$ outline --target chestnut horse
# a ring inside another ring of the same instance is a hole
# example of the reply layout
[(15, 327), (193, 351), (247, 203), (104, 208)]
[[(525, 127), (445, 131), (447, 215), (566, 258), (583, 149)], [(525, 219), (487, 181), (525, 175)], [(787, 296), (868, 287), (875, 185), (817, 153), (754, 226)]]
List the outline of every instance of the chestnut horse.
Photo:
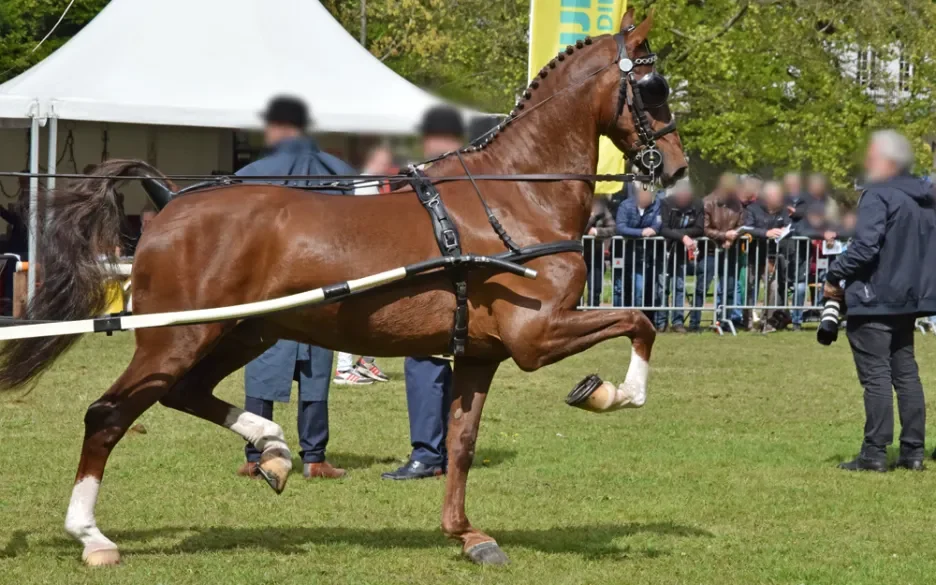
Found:
[[(370, 197), (341, 197), (255, 183), (204, 189), (174, 199), (156, 217), (139, 242), (132, 272), (135, 314), (227, 306), (289, 295), (435, 257), (439, 252), (428, 215), (412, 192)], [(84, 546), (82, 558), (89, 566), (118, 563), (117, 546), (96, 527), (94, 510), (107, 458), (135, 419), (157, 402), (227, 428), (262, 450), (261, 466), (275, 490), (283, 490), (292, 461), (281, 427), (214, 397), (214, 387), (281, 338), (378, 357), (445, 354), (449, 346), (455, 300), (449, 275), (435, 273), (330, 304), (233, 322), (137, 330), (135, 354), (123, 374), (86, 412), (84, 443), (64, 528)], [(491, 536), (472, 526), (465, 513), (465, 492), (484, 402), (499, 364), (509, 358), (525, 371), (537, 370), (613, 337), (628, 336), (633, 342), (626, 382), (616, 389), (615, 406), (642, 406), (655, 330), (643, 313), (634, 310), (576, 311), (587, 277), (581, 254), (562, 253), (529, 261), (539, 274), (535, 280), (484, 270), (467, 272), (470, 318), (466, 352), (456, 358), (447, 443), (448, 463), (442, 519), (443, 533), (462, 542), (463, 552), (476, 563), (501, 564), (508, 560)], [(565, 50), (535, 78), (510, 120), (492, 140), (462, 155), (470, 173), (507, 174), (554, 172), (594, 174), (597, 163), (599, 134), (607, 135), (627, 155), (637, 156), (642, 137), (629, 99), (637, 86), (622, 83), (623, 50), (636, 60), (633, 79), (654, 74), (646, 43), (651, 17), (634, 27), (632, 9), (623, 18), (621, 34), (587, 40)], [(157, 170), (140, 161), (111, 161), (97, 168), (98, 175), (69, 185), (51, 196), (52, 219), (42, 234), (42, 285), (28, 311), (31, 319), (80, 319), (100, 314), (104, 306), (102, 282), (109, 277), (99, 260), (101, 251), (114, 250), (119, 230), (115, 185), (123, 175), (160, 176)], [(594, 186), (588, 181), (478, 183), (488, 203), (518, 246), (581, 238), (590, 212)], [(476, 254), (495, 254), (504, 250), (469, 182), (440, 183), (439, 191), (461, 235), (463, 250)], [(2, 346), (0, 384), (9, 389), (30, 382), (75, 341), (70, 337), (16, 340)], [(664, 184), (685, 172), (686, 162), (677, 133), (658, 137)], [(657, 131), (673, 121), (666, 103), (646, 108), (646, 126)], [(428, 176), (464, 174), (461, 163), (454, 156), (432, 164)]]

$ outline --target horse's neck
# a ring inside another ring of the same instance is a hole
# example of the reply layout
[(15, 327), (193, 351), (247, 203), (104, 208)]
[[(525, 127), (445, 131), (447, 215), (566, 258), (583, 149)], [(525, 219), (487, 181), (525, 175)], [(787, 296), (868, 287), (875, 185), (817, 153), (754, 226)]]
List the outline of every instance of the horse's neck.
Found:
[[(598, 156), (598, 128), (591, 109), (591, 82), (567, 91), (572, 82), (563, 75), (551, 75), (552, 83), (547, 86), (544, 82), (532, 99), (523, 106), (528, 113), (506, 127), (485, 149), (471, 157), (486, 168), (494, 168), (495, 173), (510, 174), (561, 173), (592, 174), (596, 171)], [(515, 209), (522, 203), (529, 211), (553, 226), (556, 232), (573, 235), (584, 227), (591, 205), (592, 189), (586, 182), (563, 181), (518, 184), (512, 189), (497, 189), (493, 204)]]

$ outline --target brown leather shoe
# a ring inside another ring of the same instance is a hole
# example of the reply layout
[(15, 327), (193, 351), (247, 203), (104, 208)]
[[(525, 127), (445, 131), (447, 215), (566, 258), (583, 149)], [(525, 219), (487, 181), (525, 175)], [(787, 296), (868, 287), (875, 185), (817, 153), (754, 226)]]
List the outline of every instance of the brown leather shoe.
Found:
[(236, 473), (238, 476), (247, 477), (254, 479), (256, 479), (261, 477), (257, 470), (258, 462), (246, 462), (238, 468)]
[(334, 467), (327, 460), (319, 463), (307, 463), (303, 465), (303, 474), (306, 479), (316, 478), (335, 479), (339, 479), (347, 475), (344, 469)]

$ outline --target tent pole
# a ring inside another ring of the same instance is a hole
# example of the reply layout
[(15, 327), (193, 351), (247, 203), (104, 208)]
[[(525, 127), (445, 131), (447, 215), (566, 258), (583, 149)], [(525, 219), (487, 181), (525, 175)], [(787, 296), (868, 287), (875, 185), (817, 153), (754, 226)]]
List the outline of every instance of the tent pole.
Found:
[(48, 120), (48, 133), (47, 172), (50, 176), (46, 178), (45, 213), (45, 222), (47, 223), (52, 217), (51, 207), (49, 203), (56, 185), (56, 179), (54, 175), (57, 170), (57, 132), (58, 120), (51, 111)]
[(30, 176), (29, 189), (28, 256), (29, 261), (27, 299), (31, 304), (35, 294), (36, 282), (38, 219), (38, 199), (39, 179), (35, 176), (39, 171), (39, 152), (40, 122), (39, 113), (35, 112), (31, 121), (30, 146)]

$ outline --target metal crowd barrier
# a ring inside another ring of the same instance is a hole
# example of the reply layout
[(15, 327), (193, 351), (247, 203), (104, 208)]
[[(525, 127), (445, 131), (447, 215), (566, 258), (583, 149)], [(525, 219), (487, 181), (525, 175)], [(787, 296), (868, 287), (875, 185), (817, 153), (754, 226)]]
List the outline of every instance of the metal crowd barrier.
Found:
[(787, 237), (779, 241), (744, 236), (727, 248), (707, 238), (696, 239), (692, 248), (687, 247), (681, 242), (658, 237), (642, 238), (615, 237), (606, 239), (588, 236), (583, 239), (588, 276), (585, 292), (578, 308), (589, 310), (631, 308), (645, 311), (658, 327), (682, 325), (689, 329), (712, 327), (721, 334), (726, 331), (735, 334), (738, 327), (745, 323), (758, 327), (772, 318), (777, 311), (784, 311), (792, 324), (800, 324), (821, 310), (822, 288), (825, 272), (838, 249), (826, 249), (822, 241), (801, 237)]

